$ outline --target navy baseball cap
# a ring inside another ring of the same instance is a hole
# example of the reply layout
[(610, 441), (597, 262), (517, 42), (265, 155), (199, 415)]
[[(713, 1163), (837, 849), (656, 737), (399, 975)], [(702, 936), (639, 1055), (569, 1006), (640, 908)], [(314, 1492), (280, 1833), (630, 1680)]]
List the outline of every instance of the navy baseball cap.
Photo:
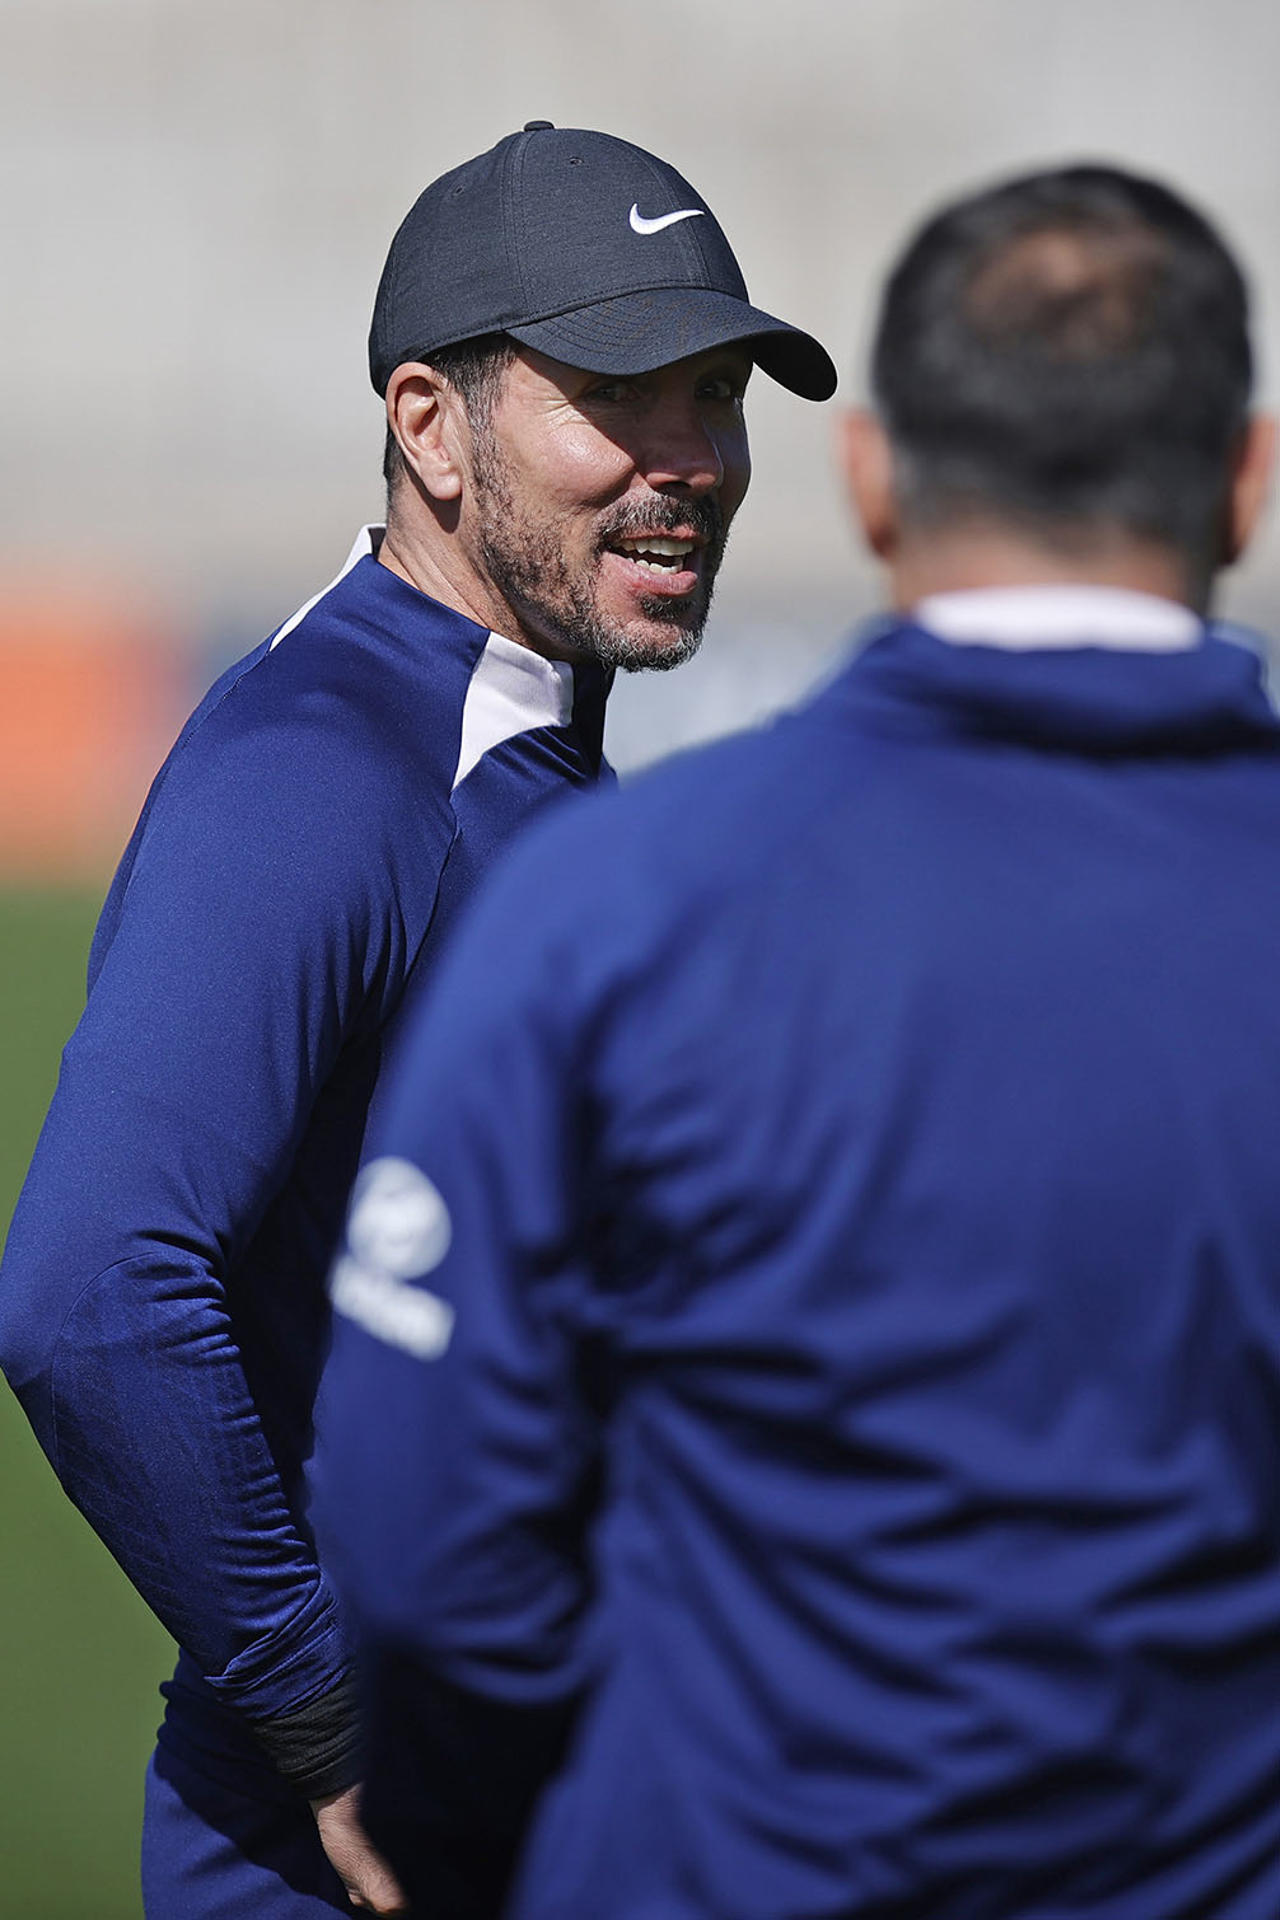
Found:
[(426, 187), (393, 239), (377, 293), (369, 342), (370, 378), (381, 395), (396, 367), (468, 338), (499, 331), (572, 366), (601, 374), (635, 375), (730, 342), (741, 344), (766, 373), (802, 397), (823, 401), (836, 389), (836, 368), (818, 340), (750, 304), (743, 277), (724, 233), (703, 199), (674, 168), (640, 148), (613, 136), (535, 121)]

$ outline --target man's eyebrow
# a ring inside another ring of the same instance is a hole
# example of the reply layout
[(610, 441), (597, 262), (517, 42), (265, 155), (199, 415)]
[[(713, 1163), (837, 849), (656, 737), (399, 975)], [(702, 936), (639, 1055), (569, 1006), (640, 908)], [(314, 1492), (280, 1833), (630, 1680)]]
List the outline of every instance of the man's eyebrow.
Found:
[(748, 349), (737, 343), (726, 343), (722, 346), (708, 349), (696, 357), (705, 365), (718, 365), (729, 364), (749, 370), (755, 365), (754, 358)]
[(725, 371), (741, 381), (744, 386), (748, 383), (755, 368), (755, 360), (749, 355), (741, 354), (730, 349), (721, 354), (714, 354), (708, 357), (701, 370), (703, 375)]

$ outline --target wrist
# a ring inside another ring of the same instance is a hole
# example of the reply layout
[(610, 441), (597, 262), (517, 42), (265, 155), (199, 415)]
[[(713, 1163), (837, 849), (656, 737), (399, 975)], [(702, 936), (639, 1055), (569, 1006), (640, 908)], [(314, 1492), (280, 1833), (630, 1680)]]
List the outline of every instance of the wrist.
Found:
[(363, 1771), (355, 1680), (349, 1672), (330, 1688), (295, 1710), (254, 1723), (254, 1734), (280, 1774), (310, 1802), (325, 1800), (357, 1784)]

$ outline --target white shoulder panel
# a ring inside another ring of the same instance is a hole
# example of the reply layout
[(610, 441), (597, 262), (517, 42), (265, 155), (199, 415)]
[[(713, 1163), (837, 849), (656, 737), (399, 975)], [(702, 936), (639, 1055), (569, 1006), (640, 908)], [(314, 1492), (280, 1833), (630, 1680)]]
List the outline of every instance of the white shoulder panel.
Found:
[(271, 641), (271, 651), (296, 628), (323, 598), (351, 571), (361, 558), (375, 553), (378, 542), (385, 530), (381, 525), (368, 525), (361, 530), (339, 574), (324, 588), (309, 599), (282, 625)]
[(569, 663), (554, 661), (492, 632), (472, 673), (463, 709), (459, 758), (452, 785), (456, 789), (486, 753), (507, 739), (540, 727), (567, 725), (572, 717), (574, 689), (573, 672)]

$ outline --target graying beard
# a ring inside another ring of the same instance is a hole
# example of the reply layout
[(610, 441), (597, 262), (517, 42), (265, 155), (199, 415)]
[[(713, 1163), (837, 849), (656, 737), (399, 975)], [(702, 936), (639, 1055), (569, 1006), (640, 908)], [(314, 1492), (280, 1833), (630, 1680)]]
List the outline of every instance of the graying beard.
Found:
[[(550, 536), (525, 536), (517, 546), (502, 547), (495, 543), (493, 527), (501, 522), (509, 533), (516, 526), (512, 501), (493, 434), (482, 427), (473, 440), (473, 474), (481, 500), (481, 553), (490, 578), (511, 605), (525, 604), (553, 620), (558, 637), (569, 647), (621, 672), (667, 671), (686, 663), (699, 649), (711, 603), (714, 578), (708, 580), (700, 619), (695, 627), (684, 629), (674, 643), (655, 652), (651, 642), (633, 639), (624, 632), (600, 619), (590, 599), (574, 587), (567, 587), (567, 608), (549, 603), (538, 589), (555, 571), (558, 555)], [(641, 611), (654, 622), (678, 626), (685, 609), (680, 605), (657, 597), (641, 601)], [(718, 507), (709, 517), (703, 503), (692, 503), (693, 517), (705, 525), (708, 518), (719, 523)]]

